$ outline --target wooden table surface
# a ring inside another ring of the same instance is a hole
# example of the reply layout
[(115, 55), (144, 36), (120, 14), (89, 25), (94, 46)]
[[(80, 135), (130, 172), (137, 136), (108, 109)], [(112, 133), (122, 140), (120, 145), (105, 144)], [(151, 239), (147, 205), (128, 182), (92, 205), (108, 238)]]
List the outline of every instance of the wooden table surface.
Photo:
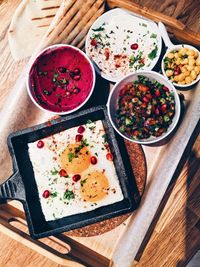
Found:
[[(148, 236), (141, 247), (133, 266), (149, 267), (176, 266), (186, 266), (187, 263), (200, 247), (200, 151), (200, 135), (197, 139), (193, 138), (194, 144), (192, 150), (185, 154), (182, 162), (186, 162), (180, 166), (164, 197), (150, 230)], [(20, 0), (0, 0), (0, 101), (0, 110), (26, 61), (14, 62), (10, 54), (7, 37), (7, 32), (11, 18)], [(61, 266), (36, 253), (30, 249), (13, 240), (0, 232), (0, 266), (9, 267), (21, 266), (19, 267)], [(171, 16), (178, 18), (189, 26), (193, 30), (200, 33), (200, 9), (198, 9), (199, 0), (169, 0), (165, 1), (159, 0), (135, 0), (138, 4), (143, 4)]]

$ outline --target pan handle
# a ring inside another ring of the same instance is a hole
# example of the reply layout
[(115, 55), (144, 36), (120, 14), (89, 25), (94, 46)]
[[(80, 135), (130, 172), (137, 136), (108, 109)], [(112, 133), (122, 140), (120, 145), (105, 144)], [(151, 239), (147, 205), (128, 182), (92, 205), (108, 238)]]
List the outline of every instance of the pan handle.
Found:
[(25, 201), (25, 192), (24, 187), (21, 176), (18, 171), (17, 171), (7, 179), (4, 183), (0, 185), (0, 200), (5, 200), (9, 199), (12, 200), (16, 200)]

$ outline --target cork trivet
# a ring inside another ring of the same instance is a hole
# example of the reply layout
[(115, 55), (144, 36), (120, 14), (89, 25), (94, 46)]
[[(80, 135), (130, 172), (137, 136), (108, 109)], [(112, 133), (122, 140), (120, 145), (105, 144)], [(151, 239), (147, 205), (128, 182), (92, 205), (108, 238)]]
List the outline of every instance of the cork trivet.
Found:
[[(125, 141), (126, 146), (128, 153), (130, 157), (130, 160), (138, 189), (139, 192), (142, 197), (142, 195), (145, 187), (147, 172), (145, 156), (142, 148), (141, 145), (133, 143), (129, 141)], [(88, 237), (100, 235), (109, 231), (115, 228), (124, 222), (132, 213), (129, 213), (124, 215), (110, 219), (105, 220), (100, 222), (77, 229), (67, 232), (66, 231), (66, 235), (80, 237)]]

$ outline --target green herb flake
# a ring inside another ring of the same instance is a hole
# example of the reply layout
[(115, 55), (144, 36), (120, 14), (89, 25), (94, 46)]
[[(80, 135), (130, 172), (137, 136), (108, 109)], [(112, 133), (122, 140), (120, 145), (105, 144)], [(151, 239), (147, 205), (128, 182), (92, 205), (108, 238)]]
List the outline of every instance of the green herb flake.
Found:
[(93, 153), (98, 157), (98, 153), (97, 152)]
[(68, 155), (68, 161), (71, 162), (72, 162), (73, 158), (75, 158), (75, 153), (69, 152)]
[(157, 55), (158, 47), (156, 46), (148, 55), (149, 59), (153, 60)]
[(68, 190), (66, 190), (63, 197), (65, 199), (70, 200), (75, 198), (75, 196), (73, 192), (74, 191)]
[(58, 174), (58, 172), (54, 167), (54, 170), (51, 170), (51, 174), (54, 175)]
[(87, 178), (85, 179), (80, 181), (81, 186), (82, 188), (84, 184), (85, 184), (87, 180)]
[(97, 127), (95, 126), (91, 126), (88, 128), (92, 131)]
[(54, 197), (52, 198), (57, 197), (58, 193), (57, 195), (57, 192), (53, 192), (52, 194), (51, 192), (51, 196)]
[(157, 38), (157, 34), (153, 33), (152, 33), (150, 37), (151, 38)]
[(91, 120), (87, 120), (86, 123), (87, 124), (91, 124), (93, 122)]
[(141, 26), (146, 27), (147, 27), (147, 24), (143, 23), (142, 22)]
[(62, 84), (66, 84), (67, 82), (67, 80), (65, 79), (61, 79), (60, 81)]
[(59, 75), (56, 71), (53, 76), (53, 77), (52, 81), (55, 82), (57, 81), (57, 78)]
[(108, 141), (107, 135), (105, 134), (103, 135), (102, 136), (103, 140), (104, 139), (103, 143), (107, 143)]

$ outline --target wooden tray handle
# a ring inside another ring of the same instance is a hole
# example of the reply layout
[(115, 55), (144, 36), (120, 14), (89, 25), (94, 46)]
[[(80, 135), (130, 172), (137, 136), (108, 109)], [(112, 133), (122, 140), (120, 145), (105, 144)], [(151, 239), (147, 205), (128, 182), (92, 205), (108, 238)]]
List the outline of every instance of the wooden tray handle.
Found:
[[(62, 253), (55, 249), (50, 245), (43, 241), (44, 239), (37, 240), (33, 240), (26, 231), (14, 226), (11, 222), (23, 222), (25, 225), (25, 217), (23, 212), (15, 208), (8, 204), (1, 204), (0, 223), (0, 231), (5, 234), (9, 236), (13, 239), (17, 241), (55, 262), (60, 265), (74, 267), (108, 267), (110, 263), (110, 260), (96, 252), (78, 242), (67, 236), (63, 234), (56, 235), (55, 238), (68, 246), (70, 250), (66, 253)], [(24, 229), (27, 229), (26, 224)], [(46, 240), (49, 238), (45, 238)]]
[(160, 22), (162, 22), (169, 27), (170, 32), (172, 32), (176, 37), (178, 39), (185, 42), (190, 43), (197, 46), (200, 46), (200, 34), (196, 33), (191, 30), (188, 29), (185, 24), (174, 18), (161, 13), (152, 9), (147, 8), (137, 4), (132, 1), (128, 0), (107, 0), (107, 4), (109, 8), (111, 8), (120, 7), (128, 10), (152, 20), (156, 22), (162, 21)]

